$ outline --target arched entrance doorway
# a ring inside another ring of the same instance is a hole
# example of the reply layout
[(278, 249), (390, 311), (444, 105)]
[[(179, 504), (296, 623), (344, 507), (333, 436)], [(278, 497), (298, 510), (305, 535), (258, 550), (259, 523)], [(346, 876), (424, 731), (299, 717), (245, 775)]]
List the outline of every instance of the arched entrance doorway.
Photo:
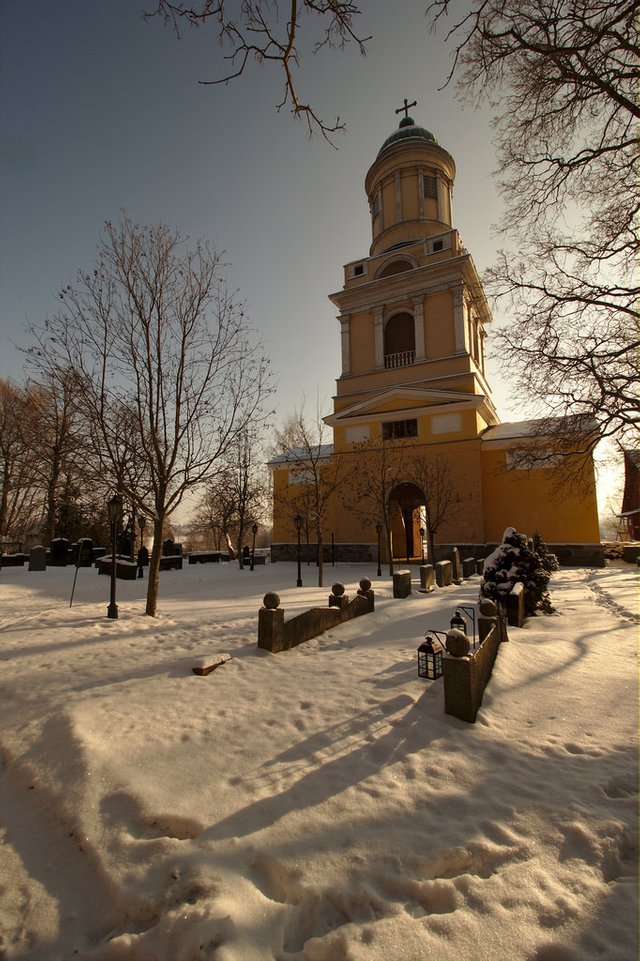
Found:
[(412, 559), (421, 559), (423, 555), (423, 544), (420, 530), (424, 528), (424, 509), (426, 501), (423, 491), (415, 484), (407, 482), (396, 485), (391, 491), (388, 498), (390, 523), (394, 558), (404, 558), (408, 562)]

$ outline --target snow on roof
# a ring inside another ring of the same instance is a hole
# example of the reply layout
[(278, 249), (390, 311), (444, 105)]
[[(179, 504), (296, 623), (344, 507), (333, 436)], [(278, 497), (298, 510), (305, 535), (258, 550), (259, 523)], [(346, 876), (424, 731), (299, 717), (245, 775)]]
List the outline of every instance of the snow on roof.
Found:
[[(310, 460), (309, 448), (293, 448), (276, 456), (269, 460), (268, 464), (271, 465), (281, 463), (291, 463), (304, 462)], [(331, 456), (333, 452), (333, 444), (324, 444), (311, 449), (314, 457), (327, 458)]]
[(577, 417), (565, 417), (532, 419), (519, 422), (511, 422), (503, 423), (487, 428), (481, 436), (483, 441), (501, 441), (511, 439), (527, 437), (534, 437), (553, 433), (554, 426), (566, 425), (572, 421), (583, 421), (582, 427), (586, 432), (596, 426), (594, 421), (588, 419)]

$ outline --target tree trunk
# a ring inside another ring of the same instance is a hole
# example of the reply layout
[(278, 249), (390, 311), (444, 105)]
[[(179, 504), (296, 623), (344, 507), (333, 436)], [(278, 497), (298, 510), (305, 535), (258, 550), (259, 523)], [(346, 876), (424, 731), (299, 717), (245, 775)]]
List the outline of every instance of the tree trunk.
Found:
[(147, 597), (145, 614), (152, 617), (156, 616), (159, 581), (160, 561), (162, 554), (163, 518), (154, 518), (154, 540), (148, 570), (148, 580)]
[(2, 489), (0, 493), (0, 538), (6, 536), (6, 532), (8, 512), (8, 500), (10, 485), (10, 474), (8, 465), (5, 460), (3, 475)]
[(428, 530), (429, 559), (428, 559), (430, 564), (435, 565), (436, 559), (435, 551), (434, 534), (431, 530)]
[(323, 588), (323, 546), (322, 535), (320, 529), (318, 529), (317, 534), (318, 562), (318, 586)]

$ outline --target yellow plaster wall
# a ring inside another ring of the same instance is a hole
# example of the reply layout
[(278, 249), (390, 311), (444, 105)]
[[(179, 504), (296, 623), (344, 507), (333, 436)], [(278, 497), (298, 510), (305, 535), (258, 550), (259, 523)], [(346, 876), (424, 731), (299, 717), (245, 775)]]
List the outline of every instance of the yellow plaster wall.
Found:
[(455, 336), (453, 318), (453, 299), (451, 291), (444, 291), (438, 294), (425, 298), (424, 305), (425, 337), (426, 354), (429, 359), (449, 356), (455, 352)]
[(370, 312), (353, 315), (350, 319), (349, 328), (351, 373), (356, 375), (373, 371), (375, 364), (375, 346), (373, 330), (373, 318)]
[(418, 195), (418, 180), (417, 171), (412, 168), (411, 170), (403, 171), (401, 177), (402, 220), (417, 220), (419, 216)]
[(504, 529), (511, 526), (531, 537), (537, 531), (547, 542), (594, 543), (600, 540), (594, 475), (592, 470), (586, 481), (587, 491), (566, 485), (560, 493), (554, 492), (555, 471), (546, 469), (524, 470), (504, 470), (507, 450), (488, 449), (482, 452), (482, 471), (485, 507), (485, 536), (487, 541), (501, 541)]
[(390, 227), (396, 223), (396, 207), (395, 180), (393, 176), (383, 183), (382, 188), (382, 200), (383, 222), (385, 229)]

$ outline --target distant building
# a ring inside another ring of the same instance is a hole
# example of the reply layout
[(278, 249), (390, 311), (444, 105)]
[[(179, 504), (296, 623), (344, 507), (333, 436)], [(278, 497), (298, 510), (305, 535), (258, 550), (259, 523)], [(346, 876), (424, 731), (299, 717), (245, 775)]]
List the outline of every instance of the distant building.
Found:
[[(372, 242), (368, 255), (345, 265), (343, 290), (329, 296), (339, 313), (342, 365), (331, 414), (324, 419), (333, 430), (333, 444), (319, 452), (328, 472), (341, 460), (345, 478), (322, 518), (322, 537), (326, 546), (333, 535), (337, 557), (373, 560), (377, 547), (376, 523), (390, 529), (391, 539), (382, 534), (383, 557), (389, 542), (396, 558), (422, 558), (434, 495), (433, 465), (440, 465), (451, 497), (434, 539), (440, 545), (460, 545), (480, 555), (483, 545), (500, 541), (505, 527), (512, 526), (530, 535), (538, 531), (548, 543), (594, 543), (600, 541), (592, 464), (580, 487), (556, 493), (558, 476), (571, 465), (555, 454), (555, 436), (540, 437), (540, 422), (500, 423), (485, 372), (485, 339), (492, 318), (475, 265), (452, 223), (452, 197), (455, 175), (455, 161), (431, 134), (407, 115), (383, 144), (364, 180), (371, 214)], [(274, 491), (273, 557), (291, 557), (297, 533), (293, 519), (305, 509), (301, 491), (313, 481), (313, 472), (305, 467), (304, 451), (289, 452), (271, 460)], [(377, 512), (371, 497), (363, 504), (361, 483), (352, 481), (359, 460), (377, 456), (389, 459), (386, 487)], [(532, 444), (550, 453), (543, 467), (525, 455)], [(305, 516), (305, 527), (314, 532), (315, 520)]]
[(640, 540), (640, 450), (624, 450), (624, 464), (625, 478), (621, 518), (623, 522), (626, 536), (631, 540)]

